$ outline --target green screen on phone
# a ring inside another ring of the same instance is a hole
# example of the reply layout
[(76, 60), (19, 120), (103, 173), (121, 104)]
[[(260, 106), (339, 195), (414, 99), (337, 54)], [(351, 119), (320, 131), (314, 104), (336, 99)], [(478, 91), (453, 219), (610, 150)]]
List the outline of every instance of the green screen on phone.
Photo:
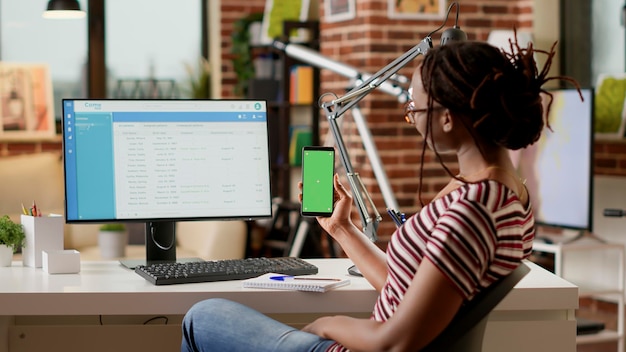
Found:
[(303, 168), (303, 175), (302, 180), (303, 184), (302, 195), (302, 214), (313, 216), (329, 216), (333, 212), (334, 194), (333, 186), (334, 164), (334, 149), (331, 147), (305, 147), (303, 150), (302, 162)]

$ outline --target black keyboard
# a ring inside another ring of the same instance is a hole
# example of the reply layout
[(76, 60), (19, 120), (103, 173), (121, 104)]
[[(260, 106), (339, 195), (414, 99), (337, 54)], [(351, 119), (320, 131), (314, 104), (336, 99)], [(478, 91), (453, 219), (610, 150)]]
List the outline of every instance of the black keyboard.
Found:
[(135, 272), (153, 284), (160, 285), (206, 282), (236, 280), (252, 278), (268, 273), (278, 273), (288, 275), (306, 275), (319, 273), (317, 267), (299, 258), (293, 257), (277, 257), (271, 258), (262, 257), (258, 258), (232, 259), (209, 261), (174, 263), (161, 263), (136, 266)]

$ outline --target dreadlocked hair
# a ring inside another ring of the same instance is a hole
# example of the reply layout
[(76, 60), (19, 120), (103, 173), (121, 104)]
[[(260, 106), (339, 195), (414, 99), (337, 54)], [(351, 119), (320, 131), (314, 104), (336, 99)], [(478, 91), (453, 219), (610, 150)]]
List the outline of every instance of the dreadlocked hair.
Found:
[[(539, 140), (544, 126), (551, 129), (548, 117), (552, 102), (552, 94), (543, 88), (544, 83), (553, 80), (568, 81), (576, 87), (582, 101), (583, 97), (578, 83), (570, 77), (560, 76), (547, 77), (555, 54), (556, 41), (548, 51), (535, 49), (530, 42), (526, 48), (520, 48), (515, 31), (515, 41), (509, 40), (509, 50), (501, 50), (482, 42), (453, 42), (431, 49), (421, 62), (421, 76), (425, 91), (428, 95), (428, 108), (432, 109), (435, 101), (456, 114), (474, 137), (481, 151), (479, 140), (485, 143), (490, 143), (514, 150), (524, 148)], [(422, 159), (426, 151), (426, 140), (431, 137), (432, 112), (428, 111), (426, 129), (422, 148)], [(457, 178), (446, 165), (432, 142), (434, 154), (446, 172), (453, 178)], [(543, 69), (539, 72), (534, 58), (535, 54), (543, 54), (547, 57)], [(420, 180), (418, 191), (420, 203), (424, 205), (421, 195), (424, 163), (420, 165)], [(545, 114), (541, 94), (548, 96)]]
[[(553, 80), (563, 80), (573, 83), (581, 93), (577, 82), (570, 78), (561, 76), (548, 77), (548, 72), (555, 54), (555, 42), (549, 51), (535, 49), (530, 42), (526, 48), (521, 48), (517, 41), (509, 41), (509, 51), (498, 49), (486, 43), (480, 42), (455, 42), (431, 49), (425, 57), (421, 69), (422, 81), (426, 92), (429, 96), (429, 105), (436, 101), (459, 116), (476, 138), (513, 150), (526, 147), (537, 141), (541, 135), (544, 126), (550, 127), (549, 121), (543, 119), (548, 115), (552, 101), (552, 94), (541, 87), (547, 82)], [(548, 57), (542, 70), (538, 71), (534, 57), (536, 53), (544, 54)], [(541, 92), (549, 96), (545, 115), (542, 101)]]

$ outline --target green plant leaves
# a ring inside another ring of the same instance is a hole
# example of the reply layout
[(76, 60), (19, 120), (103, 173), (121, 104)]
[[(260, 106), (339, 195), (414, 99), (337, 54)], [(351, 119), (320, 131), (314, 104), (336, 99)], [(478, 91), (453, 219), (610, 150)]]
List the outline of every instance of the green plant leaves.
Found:
[(238, 79), (235, 88), (235, 94), (242, 96), (246, 96), (248, 81), (254, 77), (255, 73), (251, 51), (250, 44), (249, 28), (252, 23), (261, 21), (263, 18), (263, 13), (253, 13), (235, 22), (233, 31), (231, 35), (232, 42), (231, 53), (233, 56), (233, 67)]
[(25, 237), (25, 233), (22, 225), (14, 222), (10, 219), (8, 215), (4, 215), (4, 216), (0, 218), (0, 244), (4, 244), (12, 248), (14, 253), (19, 248), (24, 246)]

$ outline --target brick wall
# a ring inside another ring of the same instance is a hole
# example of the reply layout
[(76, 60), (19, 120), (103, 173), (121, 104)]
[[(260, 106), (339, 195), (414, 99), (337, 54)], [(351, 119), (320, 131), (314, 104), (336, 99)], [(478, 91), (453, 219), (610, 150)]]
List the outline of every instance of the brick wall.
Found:
[(626, 176), (626, 139), (597, 139), (594, 144), (594, 174), (599, 175)]
[[(330, 23), (324, 21), (324, 7), (320, 6), (320, 21), (321, 53), (328, 58), (353, 66), (364, 72), (374, 73), (415, 45), (429, 33), (440, 25), (440, 20), (430, 20), (388, 19), (387, 14), (387, 0), (358, 0), (356, 4), (356, 16), (353, 20)], [(419, 183), (419, 164), (424, 163), (424, 179), (422, 187), (422, 198), (425, 202), (432, 198), (446, 181), (447, 176), (431, 153), (426, 153), (422, 162), (420, 147), (421, 141), (413, 127), (403, 122), (402, 107), (396, 98), (383, 93), (374, 92), (364, 99), (359, 105), (371, 132), (395, 196), (402, 210), (410, 214), (419, 210), (421, 201), (416, 197)], [(460, 7), (459, 26), (466, 32), (470, 40), (486, 40), (490, 31), (494, 29), (508, 29), (533, 30), (533, 0), (461, 0)], [(370, 192), (384, 219), (379, 232), (381, 236), (380, 242), (384, 245), (393, 228), (384, 211), (385, 205), (350, 112), (341, 118), (342, 135), (349, 148), (352, 163)], [(626, 175), (626, 141), (597, 141), (595, 166), (597, 174)], [(224, 20), (223, 34), (224, 42), (224, 73), (228, 71), (228, 19), (241, 15), (244, 6), (262, 11), (265, 1), (240, 1), (223, 2)], [(321, 91), (343, 95), (350, 84), (347, 78), (326, 70), (321, 70)], [(232, 76), (225, 73), (224, 90), (225, 96), (232, 96)], [(409, 64), (400, 73), (410, 78), (414, 65)], [(454, 11), (446, 26), (453, 25)], [(446, 163), (454, 170), (456, 166), (452, 160)], [(230, 10), (237, 12), (237, 16), (225, 15)], [(436, 45), (440, 36), (436, 34), (432, 36)], [(327, 129), (323, 120), (321, 128), (323, 132)]]
[(265, 0), (223, 0), (221, 3), (221, 37), (222, 61), (221, 65), (222, 77), (222, 97), (234, 97), (234, 88), (237, 81), (237, 78), (234, 72), (232, 61), (233, 57), (231, 53), (232, 45), (231, 35), (236, 21), (254, 13), (263, 13), (265, 6)]
[[(320, 4), (320, 19), (321, 51), (324, 56), (358, 68), (365, 72), (374, 73), (413, 46), (440, 25), (440, 21), (432, 20), (387, 19), (387, 0), (357, 0), (357, 18), (347, 21), (328, 23), (323, 20), (323, 8)], [(419, 165), (424, 162), (424, 177), (422, 192), (422, 200), (429, 201), (448, 178), (431, 153), (426, 153), (422, 162), (420, 148), (421, 142), (414, 128), (403, 122), (402, 107), (394, 97), (374, 91), (359, 104), (372, 134), (396, 198), (402, 210), (410, 214), (419, 210), (420, 203), (417, 197)], [(515, 26), (519, 29), (532, 29), (533, 0), (462, 0), (459, 25), (468, 35), (470, 39), (485, 40), (492, 29), (509, 29)], [(265, 0), (222, 0), (222, 96), (232, 98), (236, 77), (233, 71), (230, 36), (235, 21), (251, 13), (264, 11)], [(349, 113), (341, 118), (342, 134), (349, 148), (354, 168), (358, 171), (384, 217), (380, 230), (381, 244), (385, 244), (393, 227), (388, 220), (384, 211), (385, 205), (352, 118)], [(626, 176), (626, 140), (605, 140), (596, 142), (595, 173)], [(46, 151), (51, 150), (60, 151), (61, 143), (55, 139), (48, 141), (0, 141), (0, 156)], [(348, 79), (322, 69), (320, 91), (343, 95), (349, 84)], [(399, 72), (409, 77), (414, 66), (410, 64)], [(447, 164), (454, 169), (456, 165), (448, 159)], [(435, 45), (439, 39), (439, 35), (433, 35)], [(322, 131), (327, 130), (323, 120)], [(449, 20), (447, 26), (454, 22)]]

